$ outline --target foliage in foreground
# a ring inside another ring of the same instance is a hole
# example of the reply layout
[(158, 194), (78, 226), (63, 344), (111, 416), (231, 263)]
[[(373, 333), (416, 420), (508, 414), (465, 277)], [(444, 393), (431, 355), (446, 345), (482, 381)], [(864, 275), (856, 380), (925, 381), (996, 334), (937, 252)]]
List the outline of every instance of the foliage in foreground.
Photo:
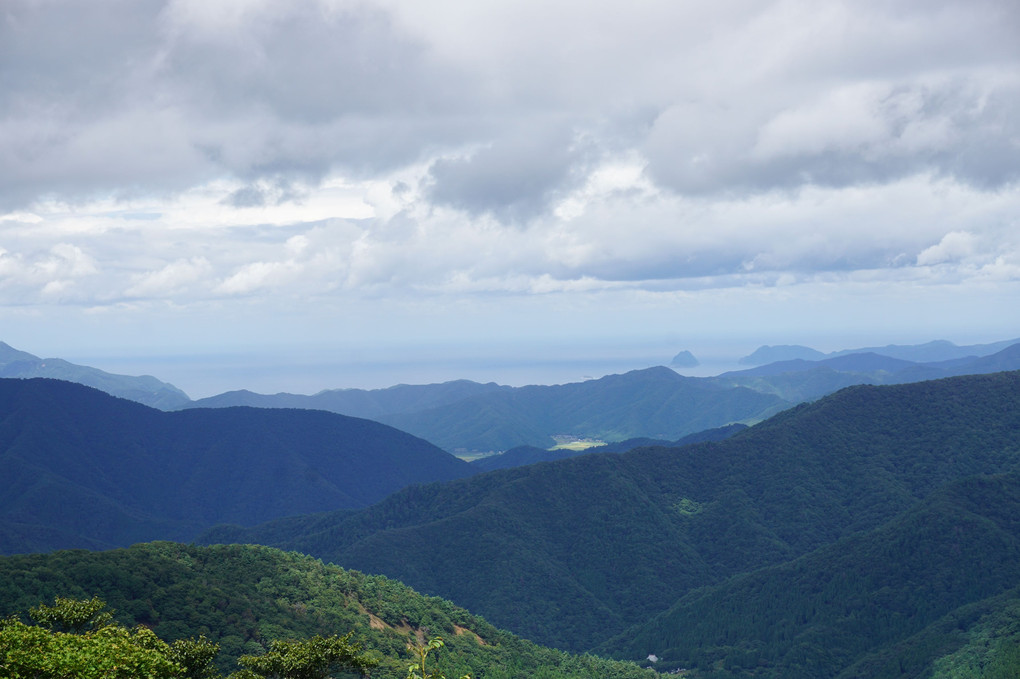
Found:
[(99, 678), (107, 679), (134, 678), (157, 679), (210, 679), (216, 675), (211, 664), (219, 647), (204, 638), (178, 640), (169, 644), (160, 639), (150, 630), (140, 625), (130, 629), (113, 623), (111, 613), (105, 610), (105, 603), (97, 597), (87, 600), (77, 600), (57, 597), (52, 605), (41, 605), (31, 609), (30, 616), (39, 624), (31, 626), (13, 616), (0, 621), (0, 673), (10, 679), (54, 679), (72, 677), (84, 679)]

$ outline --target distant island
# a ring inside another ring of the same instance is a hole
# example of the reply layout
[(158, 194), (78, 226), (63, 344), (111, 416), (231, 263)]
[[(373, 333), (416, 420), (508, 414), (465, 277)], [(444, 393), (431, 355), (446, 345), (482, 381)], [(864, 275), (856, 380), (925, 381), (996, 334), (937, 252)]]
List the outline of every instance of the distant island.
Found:
[(670, 367), (681, 367), (683, 368), (696, 367), (700, 365), (699, 361), (690, 351), (684, 350), (674, 356), (670, 363)]

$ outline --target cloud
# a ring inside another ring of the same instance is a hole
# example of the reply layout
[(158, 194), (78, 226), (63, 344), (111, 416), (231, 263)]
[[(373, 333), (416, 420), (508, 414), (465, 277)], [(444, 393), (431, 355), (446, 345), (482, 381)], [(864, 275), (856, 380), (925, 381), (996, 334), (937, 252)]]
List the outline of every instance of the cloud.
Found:
[(189, 259), (179, 259), (169, 263), (158, 270), (136, 275), (135, 282), (123, 292), (127, 297), (158, 298), (179, 295), (194, 284), (208, 278), (213, 269), (210, 263), (205, 257), (196, 257)]
[(973, 254), (975, 249), (975, 238), (971, 233), (954, 231), (945, 235), (937, 244), (927, 248), (918, 254), (916, 262), (920, 266), (928, 266), (964, 260)]
[(636, 151), (647, 159), (648, 178), (677, 193), (750, 193), (815, 184), (846, 187), (927, 172), (994, 189), (1017, 181), (1020, 90), (1015, 36), (1020, 27), (1016, 3), (752, 2), (733, 0), (701, 6), (649, 1), (623, 11), (617, 3), (527, 2), (486, 3), (318, 0), (204, 3), (193, 0), (104, 0), (103, 11), (68, 0), (10, 0), (0, 23), (4, 59), (0, 78), (0, 206), (26, 206), (43, 196), (80, 200), (97, 195), (182, 192), (221, 177), (245, 183), (227, 205), (257, 208), (267, 182), (317, 183), (332, 175), (381, 179), (413, 164), (432, 165), (432, 200), (442, 205), (518, 222), (536, 218), (585, 181), (594, 159)]
[(549, 210), (558, 197), (572, 188), (586, 176), (584, 140), (575, 139), (569, 130), (557, 125), (547, 126), (540, 124), (512, 131), (465, 157), (439, 159), (431, 166), (429, 196), (435, 203), (461, 209), (473, 216), (489, 213), (506, 222), (523, 223)]
[[(541, 303), (601, 315), (607, 299), (637, 326), (641, 299), (653, 310), (648, 326), (699, 300), (802, 299), (820, 306), (835, 289), (945, 290), (1012, 289), (1020, 256), (1016, 215), (1020, 213), (1020, 53), (1020, 10), (1015, 2), (732, 0), (711, 3), (503, 0), (475, 4), (451, 0), (226, 0), (101, 0), (100, 9), (71, 0), (9, 0), (0, 14), (0, 297), (3, 307), (209, 310), (268, 309), (296, 318), (393, 308), (450, 328), (457, 308), (470, 315), (517, 299), (522, 316), (499, 327), (524, 325)], [(756, 305), (731, 310), (768, 323)]]

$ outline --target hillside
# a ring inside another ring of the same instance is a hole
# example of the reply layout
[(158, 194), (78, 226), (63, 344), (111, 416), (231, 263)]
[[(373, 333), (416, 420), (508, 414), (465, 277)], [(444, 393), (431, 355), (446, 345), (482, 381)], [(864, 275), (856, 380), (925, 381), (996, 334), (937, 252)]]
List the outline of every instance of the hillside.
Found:
[[(219, 528), (203, 540), (264, 542), (309, 553), (345, 566), (398, 578), (421, 591), (450, 598), (506, 628), (540, 642), (576, 651), (591, 648), (664, 610), (692, 591), (762, 567), (777, 566), (858, 532), (872, 530), (906, 512), (946, 484), (978, 474), (997, 474), (1020, 466), (1020, 373), (1002, 373), (886, 387), (859, 386), (784, 412), (727, 440), (678, 448), (647, 448), (623, 454), (593, 454), (535, 466), (496, 471), (450, 483), (408, 488), (367, 509), (345, 515), (324, 514), (298, 522), (248, 529)], [(425, 555), (416, 561), (399, 558), (408, 553)]]
[(951, 640), (903, 653), (900, 644), (911, 646), (915, 637), (933, 636), (931, 628), (958, 609), (1010, 591), (1020, 582), (1020, 475), (971, 477), (945, 486), (910, 510), (878, 528), (847, 537), (788, 563), (735, 577), (723, 584), (690, 593), (670, 610), (603, 645), (635, 659), (653, 653), (660, 659), (656, 669), (699, 667), (708, 678), (719, 665), (738, 675), (797, 679), (889, 675), (921, 676), (952, 645)]
[(521, 446), (548, 448), (555, 444), (553, 436), (564, 435), (615, 441), (641, 437), (674, 440), (684, 435), (738, 422), (756, 422), (790, 405), (776, 396), (712, 383), (704, 379), (682, 377), (669, 368), (657, 367), (576, 383), (547, 386), (510, 387), (461, 381), (432, 385), (402, 385), (380, 390), (330, 390), (309, 397), (291, 394), (261, 395), (248, 392), (231, 392), (191, 403), (196, 407), (222, 407), (230, 405), (316, 408), (375, 419), (435, 443), (445, 450), (456, 453), (504, 451)]
[(720, 387), (702, 379), (683, 377), (666, 367), (656, 367), (584, 382), (550, 386), (527, 386), (476, 397), (431, 410), (380, 417), (381, 421), (429, 440), (447, 450), (504, 450), (523, 445), (550, 447), (556, 434), (613, 441), (642, 437), (675, 440), (684, 435), (733, 423), (758, 421), (791, 405), (777, 397), (742, 388)]
[(70, 381), (99, 389), (109, 394), (161, 409), (171, 409), (180, 407), (190, 402), (189, 397), (177, 387), (150, 376), (128, 376), (109, 373), (95, 368), (74, 364), (58, 358), (42, 359), (29, 353), (15, 349), (0, 341), (0, 378), (30, 378), (37, 377)]
[(80, 598), (101, 597), (115, 610), (118, 621), (126, 625), (143, 624), (167, 641), (203, 634), (221, 647), (218, 663), (222, 672), (230, 671), (239, 655), (263, 652), (269, 640), (339, 634), (354, 630), (355, 638), (382, 663), (371, 672), (376, 679), (404, 679), (407, 673), (408, 645), (418, 638), (441, 635), (446, 643), (438, 664), (450, 678), (467, 674), (494, 679), (619, 677), (625, 679), (656, 676), (632, 665), (589, 657), (577, 657), (537, 646), (498, 629), (445, 600), (424, 597), (395, 581), (329, 566), (307, 557), (254, 546), (198, 547), (167, 543), (153, 543), (100, 553), (80, 551), (0, 558), (0, 618), (63, 596)]
[(425, 441), (375, 422), (320, 411), (235, 409), (163, 412), (70, 382), (40, 379), (1, 379), (0, 384), (0, 474), (5, 481), (0, 499), (0, 553), (16, 553), (73, 547), (106, 548), (152, 539), (190, 539), (203, 529), (223, 521), (248, 525), (284, 516), (335, 509), (366, 507), (408, 484), (463, 477), (475, 470)]

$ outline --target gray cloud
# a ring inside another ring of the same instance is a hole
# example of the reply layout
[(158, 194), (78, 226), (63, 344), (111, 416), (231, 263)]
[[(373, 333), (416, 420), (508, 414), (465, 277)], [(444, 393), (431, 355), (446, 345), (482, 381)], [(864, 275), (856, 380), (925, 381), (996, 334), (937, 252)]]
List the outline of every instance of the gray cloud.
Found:
[[(469, 7), (454, 2), (423, 5), (402, 0), (212, 3), (190, 0), (92, 3), (10, 0), (0, 18), (0, 206), (35, 206), (46, 223), (0, 221), (7, 271), (36, 295), (47, 283), (46, 270), (77, 272), (80, 296), (104, 301), (161, 289), (193, 299), (284, 290), (526, 290), (567, 284), (668, 286), (670, 281), (762, 279), (873, 270), (899, 275), (906, 266), (985, 267), (1001, 258), (1000, 274), (1011, 271), (1016, 245), (992, 237), (1011, 213), (1020, 163), (1020, 76), (1015, 2), (758, 2), (735, 0), (696, 7), (650, 2), (622, 13), (617, 2), (501, 2)], [(967, 260), (938, 259), (943, 238), (955, 232), (972, 234), (975, 251)], [(163, 215), (130, 227), (112, 224), (111, 196), (137, 211)], [(305, 227), (332, 217), (363, 220), (333, 236)], [(70, 218), (59, 205), (98, 194), (108, 202)], [(50, 266), (69, 253), (77, 246), (95, 269)]]
[(636, 150), (647, 158), (650, 178), (676, 192), (742, 194), (811, 185), (850, 186), (928, 172), (984, 187), (1003, 186), (1018, 179), (1017, 121), (1020, 14), (1014, 2), (719, 3), (700, 8), (653, 2), (622, 13), (614, 3), (588, 3), (580, 13), (570, 3), (492, 4), (483, 9), (440, 2), (426, 10), (413, 3), (304, 0), (299, 2), (201, 3), (190, 0), (81, 2), (9, 0), (0, 19), (0, 203), (13, 208), (45, 195), (70, 199), (101, 192), (178, 191), (226, 174), (251, 183), (278, 176), (313, 184), (334, 171), (372, 178), (412, 163), (432, 163), (432, 197), (437, 203), (513, 221), (534, 219), (582, 181), (595, 155)]
[(429, 197), (437, 203), (461, 209), (472, 215), (491, 214), (504, 221), (523, 224), (548, 210), (554, 200), (583, 180), (585, 167), (591, 156), (591, 150), (568, 129), (556, 124), (544, 126), (540, 123), (530, 127), (522, 127), (497, 139), (467, 157), (437, 160), (431, 167)]
[(11, 0), (0, 15), (0, 204), (17, 207), (47, 194), (67, 198), (134, 187), (150, 191), (176, 191), (224, 174), (255, 180), (280, 174), (315, 182), (335, 167), (356, 171), (386, 169), (417, 159), (422, 149), (450, 139), (459, 144), (468, 126), (446, 120), (465, 111), (463, 91), (448, 86), (465, 82), (449, 68), (432, 63), (425, 45), (395, 29), (385, 12), (362, 5), (329, 5), (317, 2), (214, 5), (189, 2), (41, 2)]

